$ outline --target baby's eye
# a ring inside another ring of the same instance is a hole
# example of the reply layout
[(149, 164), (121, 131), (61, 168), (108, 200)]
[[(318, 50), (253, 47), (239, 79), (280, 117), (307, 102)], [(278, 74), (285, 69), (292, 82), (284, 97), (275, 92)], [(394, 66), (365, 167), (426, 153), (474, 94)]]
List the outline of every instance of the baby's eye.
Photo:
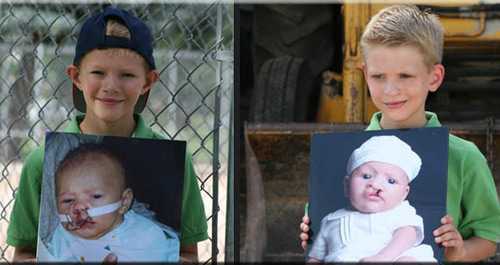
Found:
[(370, 76), (372, 77), (370, 78), (374, 79), (379, 80), (383, 79), (383, 75), (381, 74), (375, 74)]
[(362, 177), (364, 179), (370, 179), (372, 176), (368, 174), (363, 174)]
[(67, 198), (69, 199), (63, 199), (62, 198), (61, 203), (66, 204), (72, 203), (74, 200), (72, 199)]
[(102, 198), (102, 195), (100, 194), (95, 194), (94, 193), (93, 198), (96, 199)]
[(391, 177), (387, 180), (389, 184), (396, 184), (396, 180), (393, 178)]
[(90, 72), (92, 73), (90, 74), (99, 75), (104, 75), (104, 72), (99, 70), (94, 70)]
[(400, 74), (399, 77), (402, 79), (407, 79), (412, 77), (412, 75), (406, 74), (402, 73), (404, 74)]

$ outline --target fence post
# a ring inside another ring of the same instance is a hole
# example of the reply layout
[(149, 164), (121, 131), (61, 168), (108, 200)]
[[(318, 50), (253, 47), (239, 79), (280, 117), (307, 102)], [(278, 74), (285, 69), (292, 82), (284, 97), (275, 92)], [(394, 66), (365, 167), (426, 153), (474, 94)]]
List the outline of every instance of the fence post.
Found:
[[(233, 184), (234, 174), (234, 140), (229, 140), (228, 165), (227, 186), (228, 184), (227, 191), (226, 220), (226, 229), (225, 252), (225, 262), (235, 262), (235, 251), (240, 251), (233, 249), (236, 247), (234, 243), (234, 202), (234, 188)], [(231, 98), (230, 115), (229, 130), (229, 139), (234, 139), (234, 89)]]

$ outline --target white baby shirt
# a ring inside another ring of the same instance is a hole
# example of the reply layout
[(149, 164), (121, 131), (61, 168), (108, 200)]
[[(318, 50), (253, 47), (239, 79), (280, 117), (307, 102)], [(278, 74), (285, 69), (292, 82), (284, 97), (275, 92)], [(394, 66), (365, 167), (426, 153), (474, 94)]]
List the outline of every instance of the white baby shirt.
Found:
[(338, 210), (325, 216), (321, 222), (321, 226), (320, 231), (313, 244), (309, 253), (309, 257), (328, 262), (336, 261), (351, 262), (356, 262), (365, 257), (375, 255), (381, 250), (391, 241), (393, 233), (396, 229), (405, 226), (413, 226), (417, 228), (417, 240), (413, 247), (406, 251), (400, 256), (411, 256), (415, 258), (419, 261), (436, 261), (433, 256), (433, 252), (431, 247), (427, 245), (420, 245), (423, 240), (423, 220), (416, 212), (415, 208), (410, 205), (408, 201), (404, 201), (393, 209), (384, 212), (367, 214), (349, 210), (343, 209)]
[(52, 239), (47, 247), (53, 261), (102, 262), (107, 255), (111, 253), (117, 256), (119, 262), (130, 262), (134, 261), (153, 262), (175, 262), (179, 261), (180, 244), (177, 234), (172, 230), (162, 229), (151, 220), (136, 213), (132, 209), (124, 215), (124, 221), (120, 225), (97, 240), (91, 240), (83, 239), (73, 235), (67, 231), (59, 224), (55, 231)]

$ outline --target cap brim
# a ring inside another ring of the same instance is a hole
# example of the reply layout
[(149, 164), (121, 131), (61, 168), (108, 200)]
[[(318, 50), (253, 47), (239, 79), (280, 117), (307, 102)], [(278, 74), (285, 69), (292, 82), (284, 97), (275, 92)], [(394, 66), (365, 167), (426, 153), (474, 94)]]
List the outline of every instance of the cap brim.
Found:
[(134, 112), (137, 113), (141, 113), (144, 109), (146, 105), (149, 94), (150, 91), (148, 90), (147, 92), (139, 97), (137, 102), (135, 106)]
[(83, 113), (87, 112), (86, 111), (86, 106), (83, 94), (76, 86), (77, 85), (73, 84), (73, 103), (75, 108), (79, 111)]
[[(79, 111), (83, 113), (87, 112), (86, 111), (86, 105), (84, 97), (82, 92), (73, 83), (73, 103), (75, 108)], [(141, 113), (144, 109), (146, 105), (149, 94), (149, 90), (147, 92), (139, 97), (134, 110), (135, 113)]]

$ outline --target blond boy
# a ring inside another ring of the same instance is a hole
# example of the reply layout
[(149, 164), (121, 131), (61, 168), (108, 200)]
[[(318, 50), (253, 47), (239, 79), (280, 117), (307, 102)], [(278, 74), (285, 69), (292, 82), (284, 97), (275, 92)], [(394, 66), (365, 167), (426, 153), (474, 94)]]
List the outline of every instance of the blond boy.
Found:
[[(362, 36), (361, 44), (364, 60), (363, 69), (373, 103), (381, 111), (373, 115), (367, 130), (431, 127), (441, 126), (436, 114), (425, 111), (425, 103), (428, 93), (437, 91), (444, 78), (444, 67), (441, 63), (443, 48), (443, 28), (436, 16), (424, 11), (413, 5), (397, 5), (383, 9), (370, 20)], [(433, 231), (435, 242), (444, 247), (446, 261), (479, 261), (494, 255), (496, 248), (496, 243), (500, 237), (500, 207), (493, 179), (484, 157), (473, 143), (450, 134), (449, 141), (447, 208), (448, 214), (441, 218), (441, 226)], [(301, 238), (303, 248), (307, 245), (309, 225), (309, 218), (305, 216), (301, 225)]]

